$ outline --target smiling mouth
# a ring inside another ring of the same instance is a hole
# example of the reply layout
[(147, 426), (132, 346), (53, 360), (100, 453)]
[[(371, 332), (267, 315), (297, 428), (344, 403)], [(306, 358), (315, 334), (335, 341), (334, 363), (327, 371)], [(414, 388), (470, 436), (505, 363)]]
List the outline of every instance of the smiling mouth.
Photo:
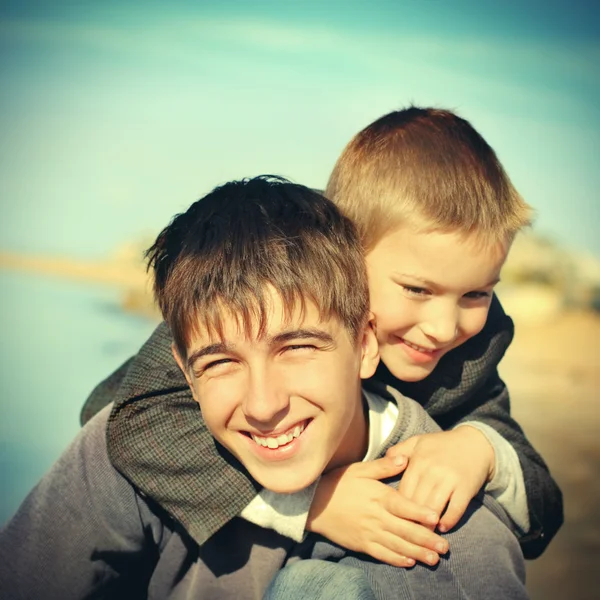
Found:
[(435, 349), (428, 349), (414, 344), (403, 338), (400, 339), (406, 344), (406, 345), (415, 350), (424, 353), (429, 354), (433, 354), (439, 350)]
[(309, 421), (305, 421), (291, 428), (287, 431), (277, 436), (260, 436), (253, 433), (248, 434), (257, 445), (271, 449), (276, 449), (280, 447), (285, 446), (300, 436), (305, 429)]

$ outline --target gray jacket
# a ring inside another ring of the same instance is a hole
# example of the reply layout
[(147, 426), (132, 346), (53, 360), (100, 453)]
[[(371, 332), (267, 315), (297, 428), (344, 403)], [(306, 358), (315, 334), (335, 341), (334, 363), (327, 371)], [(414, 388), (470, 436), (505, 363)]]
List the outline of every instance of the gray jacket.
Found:
[[(447, 536), (451, 550), (435, 568), (419, 565), (411, 569), (394, 568), (346, 551), (313, 534), (298, 546), (285, 537), (235, 516), (200, 544), (188, 527), (194, 523), (179, 522), (117, 472), (109, 460), (105, 436), (110, 407), (106, 407), (84, 427), (76, 439), (24, 502), (15, 516), (0, 533), (0, 589), (7, 600), (78, 600), (83, 598), (138, 599), (261, 599), (275, 573), (287, 563), (304, 558), (318, 558), (337, 561), (363, 569), (378, 600), (397, 598), (424, 598), (521, 600), (526, 598), (524, 562), (517, 540), (502, 521), (503, 513), (492, 499), (486, 498), (486, 507), (474, 499), (460, 525)], [(411, 435), (440, 429), (415, 402), (400, 398), (400, 417), (384, 448)], [(189, 480), (194, 474), (172, 473), (175, 479)], [(172, 427), (178, 426), (166, 410), (165, 417)], [(200, 516), (204, 505), (197, 503), (197, 512)]]

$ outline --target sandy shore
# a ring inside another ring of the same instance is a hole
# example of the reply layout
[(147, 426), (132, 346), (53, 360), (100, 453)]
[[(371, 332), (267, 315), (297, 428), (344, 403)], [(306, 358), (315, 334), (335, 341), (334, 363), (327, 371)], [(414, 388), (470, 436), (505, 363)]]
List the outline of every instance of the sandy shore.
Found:
[(597, 598), (600, 590), (600, 571), (596, 563), (600, 556), (600, 517), (597, 510), (600, 505), (600, 359), (600, 316), (588, 313), (561, 313), (545, 323), (529, 324), (526, 319), (517, 320), (515, 340), (501, 364), (501, 373), (511, 392), (513, 413), (534, 445), (542, 454), (563, 491), (565, 507), (565, 524), (542, 557), (528, 564), (528, 586), (533, 600), (591, 600)]
[(14, 270), (30, 272), (37, 274), (74, 280), (90, 283), (106, 284), (111, 286), (145, 288), (148, 281), (148, 277), (142, 264), (124, 264), (118, 261), (86, 261), (69, 258), (53, 257), (48, 257), (40, 255), (28, 255), (6, 252), (0, 252), (0, 268)]

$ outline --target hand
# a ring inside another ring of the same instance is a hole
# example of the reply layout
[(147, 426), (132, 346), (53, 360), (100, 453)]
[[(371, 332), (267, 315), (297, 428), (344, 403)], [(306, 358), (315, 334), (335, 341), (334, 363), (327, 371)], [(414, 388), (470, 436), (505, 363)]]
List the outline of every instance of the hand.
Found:
[(419, 435), (413, 437), (389, 449), (387, 455), (391, 458), (400, 455), (409, 457), (409, 464), (398, 488), (401, 495), (419, 505), (431, 508), (439, 515), (446, 509), (439, 522), (438, 529), (443, 533), (453, 528), (463, 515), (470, 501), (479, 491), (483, 485), (493, 477), (495, 461), (494, 449), (487, 439), (478, 429), (465, 425), (453, 430)]
[(368, 554), (377, 560), (399, 567), (412, 567), (417, 560), (434, 566), (439, 560), (439, 554), (447, 553), (448, 545), (444, 539), (432, 531), (438, 521), (439, 514), (405, 498), (394, 489), (378, 480), (395, 476), (404, 470), (407, 460), (403, 457), (393, 459), (385, 457), (378, 460), (355, 464), (333, 470), (322, 477), (317, 488), (309, 514), (306, 529), (322, 535), (347, 549)]

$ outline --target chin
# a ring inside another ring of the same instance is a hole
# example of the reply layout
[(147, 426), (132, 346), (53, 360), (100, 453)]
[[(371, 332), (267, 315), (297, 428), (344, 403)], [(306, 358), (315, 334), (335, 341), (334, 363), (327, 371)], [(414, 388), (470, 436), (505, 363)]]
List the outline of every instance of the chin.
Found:
[(291, 494), (299, 492), (307, 488), (315, 482), (318, 477), (300, 477), (292, 475), (291, 477), (272, 476), (260, 477), (254, 477), (259, 484), (269, 491), (280, 494)]
[(398, 364), (398, 361), (386, 361), (385, 357), (382, 357), (383, 362), (391, 374), (399, 380), (410, 383), (421, 381), (427, 378), (435, 369), (439, 361), (432, 365), (428, 365), (427, 367), (415, 365)]

